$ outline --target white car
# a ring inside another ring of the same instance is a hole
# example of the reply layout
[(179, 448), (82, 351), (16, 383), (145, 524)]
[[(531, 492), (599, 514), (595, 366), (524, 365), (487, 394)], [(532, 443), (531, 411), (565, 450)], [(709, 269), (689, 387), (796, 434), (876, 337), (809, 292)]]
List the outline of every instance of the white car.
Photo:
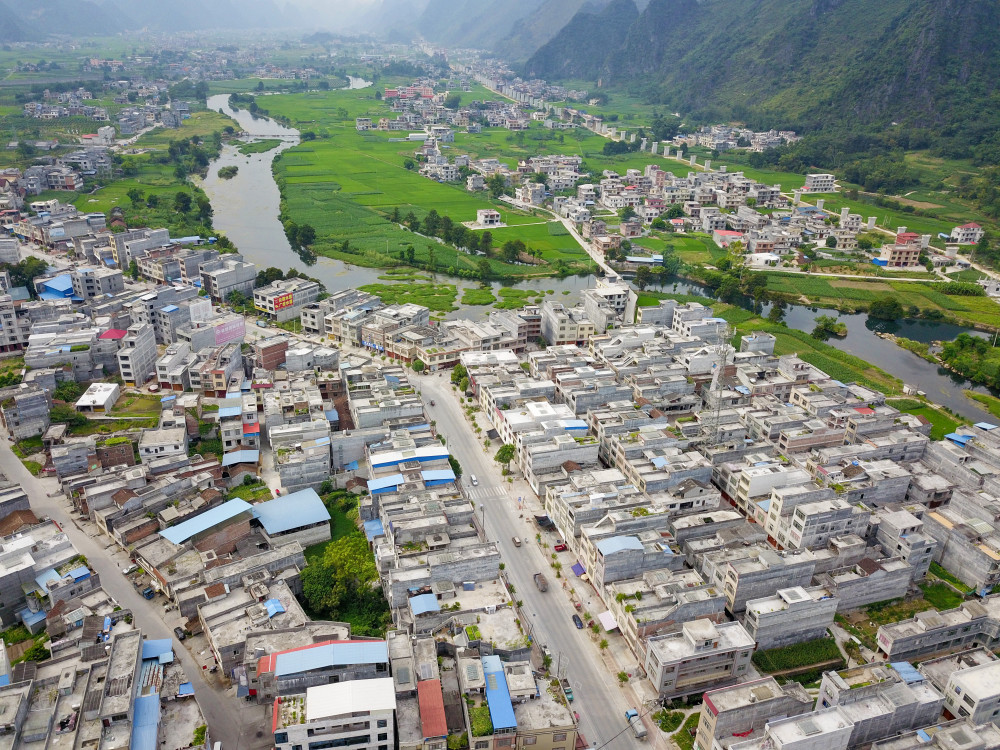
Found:
[(474, 475), (470, 475), (470, 481), (473, 486), (478, 486), (478, 480), (476, 476)]

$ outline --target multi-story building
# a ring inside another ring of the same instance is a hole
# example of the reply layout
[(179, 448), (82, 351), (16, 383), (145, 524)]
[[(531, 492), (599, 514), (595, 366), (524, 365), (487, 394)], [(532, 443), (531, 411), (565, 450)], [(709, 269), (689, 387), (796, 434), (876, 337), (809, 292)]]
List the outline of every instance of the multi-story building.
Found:
[(26, 317), (17, 316), (17, 310), (12, 297), (8, 294), (2, 294), (0, 298), (0, 352), (11, 352), (22, 351), (27, 344), (31, 329), (31, 321)]
[(210, 261), (201, 265), (201, 277), (203, 287), (213, 301), (217, 303), (226, 301), (233, 292), (238, 291), (250, 299), (256, 282), (257, 270), (256, 265), (244, 261), (242, 256), (237, 254), (228, 254), (215, 260)]
[(704, 694), (695, 741), (696, 750), (728, 750), (729, 746), (763, 730), (766, 724), (775, 717), (782, 716), (794, 717), (812, 711), (814, 701), (799, 683), (790, 681), (780, 686), (774, 677), (769, 676), (761, 679), (709, 691)]
[(838, 602), (827, 590), (821, 587), (804, 588), (797, 586), (790, 588), (779, 589), (774, 595), (748, 601), (742, 622), (760, 649), (771, 649), (824, 637), (828, 628), (832, 625)]
[(717, 625), (704, 618), (684, 623), (681, 632), (648, 638), (645, 671), (661, 699), (668, 699), (701, 693), (707, 690), (736, 682), (747, 675), (755, 646), (752, 638), (739, 622), (722, 623)]
[(540, 333), (550, 345), (576, 344), (581, 346), (595, 331), (594, 324), (587, 316), (583, 308), (569, 308), (560, 303), (544, 300), (540, 306), (541, 318)]
[(285, 696), (275, 699), (273, 729), (275, 750), (287, 750), (351, 747), (357, 750), (392, 750), (395, 746), (395, 720), (396, 698), (394, 681), (390, 676), (377, 679), (343, 682), (307, 688), (305, 694)]
[(153, 326), (146, 324), (134, 324), (128, 328), (127, 335), (123, 338), (117, 355), (120, 372), (126, 386), (135, 387), (143, 385), (147, 380), (156, 375), (157, 346)]
[(307, 279), (294, 278), (276, 281), (266, 286), (254, 290), (253, 296), (255, 308), (264, 313), (272, 320), (282, 322), (298, 317), (302, 309), (306, 305), (316, 301), (321, 294), (322, 288), (319, 283)]
[(963, 718), (968, 717), (974, 724), (984, 724), (996, 722), (1000, 716), (1000, 661), (992, 661), (987, 663), (957, 670), (951, 676), (944, 691), (945, 703), (949, 712), (954, 716)]
[(734, 615), (743, 612), (747, 601), (770, 595), (781, 587), (808, 586), (816, 569), (816, 561), (814, 555), (807, 550), (800, 550), (793, 553), (780, 553), (764, 545), (758, 545), (747, 558), (727, 565), (724, 581), (724, 588), (727, 601), (727, 610)]
[(804, 190), (808, 192), (833, 192), (835, 189), (835, 177), (833, 174), (821, 173), (806, 174)]
[(96, 297), (112, 296), (124, 291), (124, 282), (121, 270), (97, 267), (87, 267), (73, 270), (70, 274), (74, 296), (87, 300)]

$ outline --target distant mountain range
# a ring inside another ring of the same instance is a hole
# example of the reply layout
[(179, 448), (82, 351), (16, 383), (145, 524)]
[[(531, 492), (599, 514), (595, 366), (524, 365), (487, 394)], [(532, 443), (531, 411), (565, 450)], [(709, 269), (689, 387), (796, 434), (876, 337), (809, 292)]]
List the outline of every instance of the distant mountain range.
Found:
[(629, 8), (630, 0), (616, 0), (598, 13), (583, 8), (564, 28), (526, 60), (522, 73), (549, 79), (580, 78), (633, 89), (676, 110), (709, 118), (758, 120), (762, 123), (822, 126), (825, 122), (883, 124), (895, 121), (932, 126), (975, 115), (976, 108), (996, 109), (989, 99), (998, 92), (1000, 5), (994, 0), (690, 0), (651, 0), (641, 13)]
[(9, 42), (42, 39), (52, 34), (69, 35), (108, 35), (130, 30), (145, 29), (152, 31), (182, 31), (224, 29), (259, 29), (303, 26), (305, 22), (298, 9), (268, 0), (170, 0), (166, 3), (161, 0), (33, 0), (29, 3), (0, 0), (0, 42)]

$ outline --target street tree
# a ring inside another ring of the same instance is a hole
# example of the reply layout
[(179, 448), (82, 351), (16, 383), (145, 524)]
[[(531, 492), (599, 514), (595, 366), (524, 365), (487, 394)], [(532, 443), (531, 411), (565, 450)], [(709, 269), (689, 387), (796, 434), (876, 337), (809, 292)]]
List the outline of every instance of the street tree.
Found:
[(494, 458), (496, 462), (504, 465), (505, 470), (509, 470), (509, 463), (515, 458), (516, 454), (514, 445), (510, 444), (503, 444), (497, 451)]

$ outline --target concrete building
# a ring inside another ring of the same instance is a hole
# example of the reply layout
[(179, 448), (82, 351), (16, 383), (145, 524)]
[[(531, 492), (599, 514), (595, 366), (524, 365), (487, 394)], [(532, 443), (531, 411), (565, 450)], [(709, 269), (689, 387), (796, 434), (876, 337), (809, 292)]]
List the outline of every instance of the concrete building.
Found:
[(835, 177), (833, 174), (821, 173), (806, 174), (804, 190), (807, 192), (834, 192), (835, 188)]
[(944, 691), (945, 704), (949, 713), (958, 718), (967, 718), (975, 724), (994, 723), (1000, 716), (1000, 660), (958, 670), (952, 674)]
[(201, 276), (202, 284), (212, 301), (217, 303), (226, 301), (232, 292), (238, 291), (248, 298), (252, 297), (254, 286), (256, 282), (257, 269), (255, 264), (244, 261), (242, 256), (237, 254), (228, 254), (217, 259), (201, 265)]
[(727, 603), (727, 611), (735, 615), (743, 612), (748, 601), (771, 595), (780, 588), (808, 586), (814, 574), (816, 565), (815, 557), (806, 549), (790, 553), (780, 553), (764, 545), (758, 545), (746, 559), (729, 564), (725, 572), (724, 587)]
[(729, 687), (715, 689), (704, 693), (695, 742), (696, 750), (727, 750), (731, 745), (762, 734), (766, 724), (777, 717), (792, 717), (813, 711), (813, 700), (799, 683), (791, 681), (782, 686), (771, 676)]
[(840, 707), (834, 706), (800, 715), (774, 719), (767, 722), (763, 735), (759, 737), (731, 744), (729, 750), (846, 750), (850, 746), (853, 723)]
[(13, 352), (22, 351), (28, 343), (32, 325), (30, 318), (19, 316), (13, 298), (8, 294), (1, 294), (0, 299), (0, 344), (0, 352)]
[(39, 386), (22, 383), (22, 384), (0, 390), (0, 417), (10, 440), (20, 440), (41, 435), (50, 425), (51, 396), (48, 390)]
[(644, 669), (660, 698), (669, 699), (703, 692), (712, 688), (736, 682), (748, 673), (755, 642), (741, 624), (736, 622), (716, 624), (704, 619), (684, 623), (679, 633), (650, 638), (647, 642), (647, 653)]
[(254, 518), (260, 523), (269, 542), (274, 545), (286, 544), (291, 541), (297, 541), (304, 547), (327, 541), (331, 539), (330, 514), (323, 502), (314, 490), (306, 489), (301, 491), (283, 495), (272, 500), (254, 504)]
[(772, 596), (747, 601), (742, 622), (760, 649), (771, 649), (824, 637), (832, 624), (837, 610), (837, 600), (821, 587), (804, 588), (796, 587), (780, 589)]
[(273, 728), (275, 750), (291, 750), (305, 747), (320, 748), (352, 747), (358, 750), (392, 750), (395, 746), (395, 722), (396, 696), (393, 678), (387, 676), (379, 679), (337, 683), (308, 688), (304, 694), (281, 697), (275, 700)]
[(577, 344), (582, 345), (595, 331), (594, 323), (588, 318), (585, 311), (581, 308), (569, 308), (560, 303), (544, 300), (539, 306), (541, 317), (541, 324), (540, 328), (541, 336), (551, 345)]
[(134, 324), (129, 327), (127, 335), (123, 338), (117, 355), (120, 372), (126, 386), (131, 387), (141, 386), (156, 375), (157, 348), (154, 330), (152, 326), (147, 324)]
[(276, 281), (264, 287), (255, 289), (253, 293), (254, 307), (265, 314), (269, 319), (282, 322), (299, 317), (302, 309), (305, 305), (315, 302), (321, 294), (322, 288), (317, 282), (306, 279), (293, 278)]
[(96, 297), (103, 297), (112, 296), (124, 291), (124, 282), (122, 270), (98, 267), (75, 268), (70, 274), (74, 296), (87, 300)]

